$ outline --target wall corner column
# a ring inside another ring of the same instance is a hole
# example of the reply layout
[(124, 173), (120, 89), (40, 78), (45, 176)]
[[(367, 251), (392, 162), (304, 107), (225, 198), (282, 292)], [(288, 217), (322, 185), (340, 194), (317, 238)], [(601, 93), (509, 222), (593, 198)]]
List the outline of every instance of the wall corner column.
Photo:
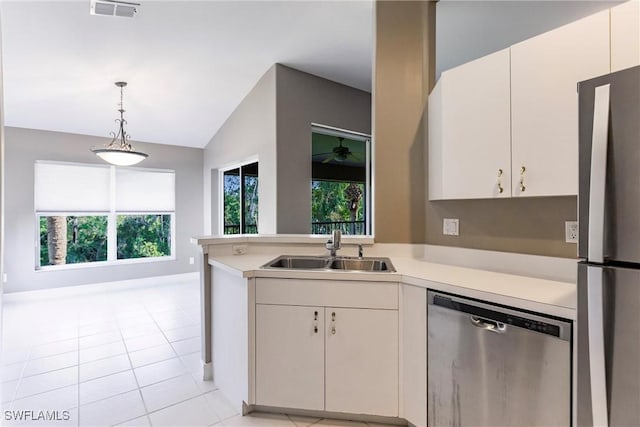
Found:
[(427, 196), (427, 178), (426, 163), (427, 147), (426, 110), (428, 94), (435, 81), (435, 1), (376, 1), (375, 6), (374, 30), (375, 36), (373, 82), (373, 138), (375, 146), (374, 165), (375, 174), (374, 193), (374, 230), (376, 241), (383, 243), (424, 243), (426, 239), (425, 219)]

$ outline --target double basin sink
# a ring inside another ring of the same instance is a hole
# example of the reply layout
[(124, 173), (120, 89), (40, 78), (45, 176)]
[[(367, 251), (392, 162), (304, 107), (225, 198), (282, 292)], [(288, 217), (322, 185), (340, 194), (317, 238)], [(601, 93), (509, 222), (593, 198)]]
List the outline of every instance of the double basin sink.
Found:
[(375, 272), (396, 272), (389, 258), (367, 257), (346, 257), (338, 256), (334, 257), (328, 256), (324, 257), (320, 256), (296, 256), (282, 255), (262, 266), (262, 268), (271, 269), (317, 270), (333, 271), (352, 271)]

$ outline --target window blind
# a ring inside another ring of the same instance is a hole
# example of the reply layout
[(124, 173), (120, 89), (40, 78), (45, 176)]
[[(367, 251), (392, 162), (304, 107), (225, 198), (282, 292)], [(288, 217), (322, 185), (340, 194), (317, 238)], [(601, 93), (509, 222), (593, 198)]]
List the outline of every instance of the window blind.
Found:
[(108, 166), (45, 162), (37, 161), (35, 165), (35, 212), (108, 212), (110, 208), (110, 170)]
[(171, 171), (148, 170), (127, 168), (116, 168), (115, 181), (115, 208), (117, 212), (173, 212), (175, 209), (175, 173)]

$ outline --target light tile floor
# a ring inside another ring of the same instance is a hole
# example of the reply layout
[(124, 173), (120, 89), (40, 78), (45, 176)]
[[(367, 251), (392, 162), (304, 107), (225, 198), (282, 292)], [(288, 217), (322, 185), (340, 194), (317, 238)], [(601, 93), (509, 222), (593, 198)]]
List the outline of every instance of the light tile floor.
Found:
[[(240, 416), (213, 383), (201, 380), (200, 343), (200, 294), (197, 280), (171, 283), (154, 283), (151, 278), (148, 284), (104, 290), (100, 288), (75, 292), (40, 292), (27, 299), (6, 298), (3, 313), (3, 338), (0, 365), (2, 425), (63, 426), (237, 426), (367, 426), (363, 423), (270, 414), (255, 414)], [(8, 419), (12, 414), (25, 413), (21, 411), (59, 411), (60, 421), (17, 421)]]

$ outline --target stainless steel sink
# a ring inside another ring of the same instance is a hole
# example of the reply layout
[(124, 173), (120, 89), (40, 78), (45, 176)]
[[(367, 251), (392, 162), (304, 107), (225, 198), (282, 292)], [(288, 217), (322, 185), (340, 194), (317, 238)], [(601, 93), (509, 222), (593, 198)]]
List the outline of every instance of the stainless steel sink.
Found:
[(329, 259), (325, 257), (299, 256), (281, 256), (264, 265), (263, 268), (273, 268), (296, 269), (326, 269), (329, 262)]
[(292, 269), (315, 270), (325, 270), (330, 271), (334, 270), (349, 271), (378, 272), (396, 272), (389, 258), (365, 257), (361, 258), (353, 257), (329, 257), (307, 256), (296, 256), (282, 255), (262, 266), (262, 268), (271, 269)]
[(389, 259), (387, 258), (351, 258), (341, 257), (335, 259), (329, 264), (329, 268), (337, 270), (361, 271), (378, 272), (391, 272), (395, 271)]

